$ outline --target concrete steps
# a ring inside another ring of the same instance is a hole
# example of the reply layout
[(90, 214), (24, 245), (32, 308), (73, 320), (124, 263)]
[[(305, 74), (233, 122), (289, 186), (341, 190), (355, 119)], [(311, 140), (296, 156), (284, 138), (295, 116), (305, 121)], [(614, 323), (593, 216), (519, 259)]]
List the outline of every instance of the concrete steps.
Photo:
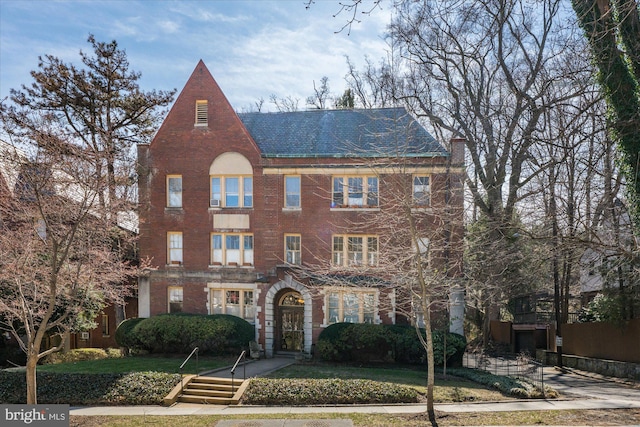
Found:
[(164, 405), (169, 406), (177, 402), (224, 405), (237, 405), (250, 381), (235, 380), (233, 383), (231, 379), (224, 378), (208, 377), (193, 375), (188, 375), (183, 378), (182, 383), (177, 385), (164, 399)]

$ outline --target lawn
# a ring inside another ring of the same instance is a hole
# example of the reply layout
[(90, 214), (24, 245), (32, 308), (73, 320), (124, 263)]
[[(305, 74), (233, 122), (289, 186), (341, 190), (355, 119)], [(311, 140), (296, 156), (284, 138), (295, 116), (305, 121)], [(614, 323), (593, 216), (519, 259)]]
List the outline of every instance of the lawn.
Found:
[[(177, 373), (180, 366), (185, 361), (186, 355), (174, 356), (176, 357), (158, 356), (138, 356), (82, 361), (67, 363), (40, 365), (37, 369), (40, 372), (67, 373), (120, 373), (153, 371), (171, 373)], [(197, 368), (201, 372), (231, 366), (235, 363), (235, 358), (206, 357), (200, 356), (198, 359), (196, 368), (196, 361), (193, 357), (184, 367), (183, 374), (195, 374)]]

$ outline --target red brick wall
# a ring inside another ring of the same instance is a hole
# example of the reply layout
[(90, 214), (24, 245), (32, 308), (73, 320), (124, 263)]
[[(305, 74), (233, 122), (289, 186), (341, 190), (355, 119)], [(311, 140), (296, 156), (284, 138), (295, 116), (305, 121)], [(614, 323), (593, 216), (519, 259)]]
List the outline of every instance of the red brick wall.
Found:
[[(140, 253), (142, 258), (149, 258), (154, 271), (150, 274), (150, 314), (154, 315), (167, 312), (168, 286), (183, 286), (184, 312), (207, 313), (207, 283), (246, 283), (252, 285), (260, 280), (257, 305), (263, 309), (258, 314), (260, 340), (264, 343), (265, 313), (264, 304), (268, 288), (282, 278), (283, 270), (276, 267), (284, 262), (284, 234), (293, 233), (302, 235), (302, 262), (314, 262), (317, 258), (329, 260), (331, 255), (331, 235), (343, 232), (368, 213), (358, 210), (331, 210), (331, 174), (308, 174), (314, 167), (354, 166), (367, 167), (360, 160), (353, 158), (262, 158), (257, 147), (204, 65), (199, 63), (151, 144), (139, 146), (140, 180)], [(209, 209), (210, 190), (209, 169), (213, 161), (224, 152), (241, 153), (253, 166), (253, 185), (254, 207), (249, 209)], [(210, 234), (213, 230), (213, 216), (220, 213), (237, 213), (249, 215), (250, 230), (235, 230), (254, 234), (254, 266), (250, 268), (210, 268)], [(447, 157), (406, 159), (414, 165), (438, 166), (438, 172), (432, 175), (434, 213), (445, 199), (443, 188), (453, 188), (452, 200), (461, 207), (452, 213), (454, 224), (452, 238), (455, 248), (451, 256), (462, 257), (462, 187), (459, 180), (447, 184), (444, 173)], [(284, 174), (273, 174), (275, 168), (295, 168), (308, 172), (301, 175), (301, 210), (284, 210)], [(169, 230), (183, 232), (183, 266), (166, 268), (166, 234)], [(169, 173), (183, 175), (182, 209), (166, 209), (166, 177)], [(196, 100), (208, 99), (209, 124), (206, 128), (194, 127)], [(324, 324), (323, 298), (313, 300), (314, 343)], [(399, 185), (410, 188), (412, 176), (408, 173)], [(384, 209), (385, 193), (393, 190), (381, 187), (381, 208)], [(393, 322), (385, 311), (379, 314), (383, 323)], [(428, 219), (428, 226), (435, 227), (438, 222), (435, 216)], [(376, 229), (367, 229), (360, 232), (376, 233)], [(461, 266), (453, 274), (461, 272)]]

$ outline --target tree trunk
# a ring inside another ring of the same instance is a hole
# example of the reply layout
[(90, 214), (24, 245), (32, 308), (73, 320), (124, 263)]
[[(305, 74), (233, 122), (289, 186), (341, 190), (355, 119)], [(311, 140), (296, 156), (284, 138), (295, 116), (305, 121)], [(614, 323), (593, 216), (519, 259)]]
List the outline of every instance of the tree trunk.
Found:
[(434, 358), (433, 339), (431, 327), (430, 308), (430, 301), (427, 301), (426, 308), (424, 312), (425, 328), (425, 339), (427, 346), (426, 350), (427, 352), (427, 363), (428, 367), (427, 374), (427, 413), (432, 426), (437, 426), (434, 407), (434, 389), (435, 377)]
[(37, 391), (36, 370), (38, 359), (38, 354), (31, 351), (30, 350), (27, 356), (26, 369), (27, 400), (27, 404), (32, 405), (37, 404)]

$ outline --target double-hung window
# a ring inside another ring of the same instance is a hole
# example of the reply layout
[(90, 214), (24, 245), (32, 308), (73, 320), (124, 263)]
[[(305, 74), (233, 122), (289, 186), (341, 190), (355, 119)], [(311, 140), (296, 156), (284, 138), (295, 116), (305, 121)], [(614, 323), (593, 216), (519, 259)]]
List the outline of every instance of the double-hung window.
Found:
[(430, 176), (413, 176), (413, 199), (414, 205), (424, 207), (429, 206), (431, 201), (430, 196)]
[(182, 207), (182, 175), (167, 175), (167, 207), (177, 208)]
[(300, 176), (285, 176), (285, 208), (301, 208), (301, 183)]
[(363, 265), (374, 266), (378, 266), (378, 237), (366, 235), (333, 235), (332, 260), (333, 265), (338, 266)]
[(355, 323), (374, 323), (376, 314), (375, 299), (375, 293), (364, 291), (351, 290), (340, 291), (336, 290), (334, 291), (329, 291), (326, 296), (326, 304), (327, 310), (325, 318), (326, 323), (330, 324), (342, 322)]
[(210, 181), (211, 194), (210, 203), (210, 207), (223, 207), (232, 208), (253, 207), (253, 180), (251, 176), (211, 176)]
[(182, 232), (167, 232), (167, 254), (168, 264), (173, 265), (181, 265), (183, 262), (183, 237)]
[(285, 260), (287, 264), (301, 265), (301, 236), (297, 234), (286, 234), (285, 237)]
[(178, 313), (183, 311), (183, 287), (172, 286), (168, 288), (168, 313)]
[(253, 253), (254, 245), (252, 234), (230, 233), (212, 233), (211, 238), (211, 265), (241, 266), (252, 266), (254, 262), (254, 257)]
[(345, 207), (356, 208), (360, 207), (369, 208), (378, 207), (379, 203), (379, 185), (377, 176), (334, 176), (332, 180), (332, 207)]

